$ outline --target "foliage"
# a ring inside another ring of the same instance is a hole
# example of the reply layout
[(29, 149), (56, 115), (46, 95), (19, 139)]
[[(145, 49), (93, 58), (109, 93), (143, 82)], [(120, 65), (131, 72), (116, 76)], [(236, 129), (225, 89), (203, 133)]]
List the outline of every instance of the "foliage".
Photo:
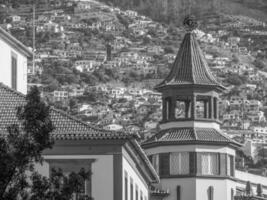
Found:
[(240, 60), (237, 54), (233, 54), (232, 59), (233, 62), (235, 63), (239, 63), (240, 61)]
[(164, 48), (164, 53), (166, 54), (175, 53), (173, 48), (170, 46), (168, 46)]
[(25, 189), (28, 187), (26, 176), (26, 171), (31, 170), (32, 172), (34, 163), (42, 162), (41, 152), (44, 150), (52, 147), (53, 142), (48, 135), (54, 129), (49, 114), (50, 107), (40, 100), (40, 94), (37, 88), (33, 87), (26, 97), (27, 102), (26, 105), (18, 108), (17, 115), (20, 124), (13, 124), (8, 127), (7, 126), (8, 134), (5, 138), (0, 138), (0, 199), (16, 199), (18, 196), (27, 198)]
[(246, 77), (240, 76), (237, 74), (229, 74), (226, 79), (225, 81), (230, 84), (233, 85), (238, 86), (246, 82)]
[(259, 69), (262, 70), (266, 69), (264, 70), (266, 70), (267, 68), (267, 64), (261, 59), (258, 59), (258, 57), (254, 62), (254, 66)]
[(126, 29), (128, 29), (130, 23), (133, 23), (131, 22), (133, 21), (128, 18), (122, 15), (118, 14), (116, 15), (119, 22), (124, 26), (125, 26)]
[(72, 172), (68, 175), (64, 174), (61, 169), (52, 169), (51, 174), (51, 178), (49, 179), (40, 175), (37, 173), (33, 173), (31, 177), (32, 182), (31, 195), (30, 200), (48, 200), (52, 199), (57, 200), (71, 200), (74, 195), (80, 200), (91, 199), (90, 197), (84, 195), (84, 185), (85, 181), (90, 179), (91, 173), (90, 171), (86, 171), (82, 168), (78, 173)]

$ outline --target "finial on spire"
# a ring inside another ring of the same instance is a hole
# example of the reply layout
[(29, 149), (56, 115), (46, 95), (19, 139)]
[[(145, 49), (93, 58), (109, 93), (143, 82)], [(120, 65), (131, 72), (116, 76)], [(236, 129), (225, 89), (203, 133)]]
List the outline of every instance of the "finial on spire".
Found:
[(186, 31), (191, 32), (197, 28), (198, 27), (198, 23), (195, 17), (196, 16), (191, 15), (187, 15), (189, 16), (186, 16), (183, 22), (184, 28), (185, 26)]

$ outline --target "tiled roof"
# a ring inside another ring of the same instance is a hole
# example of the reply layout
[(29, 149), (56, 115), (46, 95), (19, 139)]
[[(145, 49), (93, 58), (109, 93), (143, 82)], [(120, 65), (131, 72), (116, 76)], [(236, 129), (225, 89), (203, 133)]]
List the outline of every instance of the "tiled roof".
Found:
[(196, 85), (206, 85), (216, 87), (224, 90), (224, 87), (216, 81), (215, 77), (211, 73), (207, 63), (197, 41), (193, 32), (188, 32), (190, 33), (186, 33), (179, 50), (170, 72), (166, 79), (163, 82), (156, 86), (156, 89), (160, 89), (161, 87), (168, 86), (175, 86)]
[[(51, 115), (51, 119), (55, 128), (51, 135), (55, 139), (61, 140), (68, 139), (73, 139), (77, 140), (82, 139), (88, 139), (92, 140), (97, 139), (127, 139), (136, 138), (139, 136), (135, 133), (130, 133), (105, 130), (96, 128), (89, 125), (83, 122), (78, 119), (73, 117), (62, 111), (58, 110), (54, 108), (51, 108), (50, 115)], [(26, 104), (26, 99), (24, 95), (14, 90), (13, 90), (1, 83), (0, 84), (0, 131), (2, 134), (6, 133), (8, 125), (14, 124), (19, 124), (16, 115), (18, 107)]]
[(218, 143), (227, 144), (232, 144), (235, 146), (240, 146), (240, 144), (234, 141), (226, 135), (213, 128), (193, 128), (189, 127), (191, 128), (174, 128), (163, 130), (162, 130), (158, 133), (143, 143), (144, 147), (148, 145), (160, 143), (158, 144), (165, 144), (163, 143), (170, 144), (187, 144), (185, 143), (194, 144), (220, 144)]

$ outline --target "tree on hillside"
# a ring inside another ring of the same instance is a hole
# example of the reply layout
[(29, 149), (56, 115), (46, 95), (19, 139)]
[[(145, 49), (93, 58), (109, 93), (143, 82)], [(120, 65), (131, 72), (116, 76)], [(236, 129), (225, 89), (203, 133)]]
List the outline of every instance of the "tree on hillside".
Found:
[(255, 67), (261, 70), (264, 70), (262, 69), (267, 68), (267, 63), (266, 65), (262, 59), (258, 59), (258, 57), (254, 62)]
[(54, 129), (49, 114), (50, 107), (40, 100), (40, 94), (36, 86), (32, 88), (32, 89), (26, 97), (27, 102), (26, 105), (18, 108), (17, 115), (20, 124), (13, 124), (7, 127), (8, 134), (4, 137), (0, 137), (0, 199), (16, 199), (20, 196), (23, 200), (27, 194), (26, 189), (29, 185), (26, 178), (26, 171), (32, 171), (35, 163), (41, 162), (42, 159), (41, 154), (45, 149), (52, 147), (53, 142), (49, 136), (50, 132)]
[(239, 86), (244, 83), (246, 82), (246, 78), (238, 75), (239, 74), (229, 74), (226, 79), (225, 81), (228, 83), (232, 85)]
[(235, 63), (239, 63), (240, 61), (240, 60), (237, 54), (233, 54), (232, 59), (233, 62)]

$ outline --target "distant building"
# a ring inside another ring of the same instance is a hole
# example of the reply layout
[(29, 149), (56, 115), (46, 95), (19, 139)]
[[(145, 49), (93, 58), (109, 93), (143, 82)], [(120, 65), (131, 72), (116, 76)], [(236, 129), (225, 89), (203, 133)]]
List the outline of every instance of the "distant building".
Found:
[(107, 61), (111, 61), (112, 57), (112, 47), (110, 43), (109, 42), (106, 46), (107, 56), (106, 55)]

